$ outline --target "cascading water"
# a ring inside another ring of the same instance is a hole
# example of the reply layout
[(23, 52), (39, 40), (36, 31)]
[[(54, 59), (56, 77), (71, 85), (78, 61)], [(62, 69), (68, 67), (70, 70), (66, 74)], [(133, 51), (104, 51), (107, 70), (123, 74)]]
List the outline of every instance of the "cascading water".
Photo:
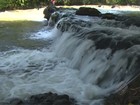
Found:
[[(67, 94), (77, 100), (79, 105), (93, 105), (102, 104), (104, 97), (116, 92), (122, 89), (139, 74), (140, 50), (140, 28), (135, 26), (126, 26), (123, 24), (114, 20), (103, 20), (99, 18), (93, 17), (88, 17), (76, 16), (74, 17), (67, 17), (62, 19), (57, 23), (55, 28), (49, 31), (44, 33), (43, 34), (44, 30), (38, 34), (31, 35), (30, 39), (37, 37), (36, 40), (40, 40), (39, 35), (43, 40), (50, 41), (51, 39), (52, 43), (46, 48), (44, 48), (37, 50), (31, 49), (15, 48), (15, 47), (11, 50), (5, 51), (1, 51), (0, 54), (0, 102), (7, 101), (8, 99), (17, 97), (20, 98), (26, 98), (31, 95), (48, 92), (55, 92), (59, 94)], [(46, 37), (41, 37), (45, 34), (46, 34)]]

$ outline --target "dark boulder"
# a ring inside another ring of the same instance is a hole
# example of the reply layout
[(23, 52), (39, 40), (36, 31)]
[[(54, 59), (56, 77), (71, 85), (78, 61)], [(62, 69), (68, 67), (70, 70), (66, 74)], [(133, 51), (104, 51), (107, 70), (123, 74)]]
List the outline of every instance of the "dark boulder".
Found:
[(102, 19), (116, 19), (117, 15), (110, 13), (106, 13), (101, 15)]
[(129, 16), (121, 15), (123, 16), (119, 16), (114, 20), (121, 21), (127, 26), (136, 25), (134, 26), (140, 27), (140, 16)]
[(30, 97), (25, 100), (22, 100), (18, 98), (14, 98), (9, 100), (9, 102), (6, 102), (0, 103), (0, 105), (76, 105), (76, 103), (75, 99), (71, 98), (67, 95), (66, 94), (62, 95), (59, 95), (55, 93), (49, 92), (50, 93), (39, 94), (30, 96)]
[(82, 15), (95, 16), (100, 16), (101, 14), (101, 12), (94, 8), (81, 7), (76, 11), (76, 15)]
[(49, 93), (40, 94), (31, 96), (28, 100), (28, 103), (31, 105), (75, 105), (75, 103), (74, 99), (70, 98), (69, 96), (64, 94), (65, 95), (57, 95), (59, 94), (49, 92)]
[(45, 17), (48, 21), (51, 15), (50, 11), (49, 13), (49, 9), (50, 8), (46, 7), (43, 12), (44, 16), (44, 19)]
[(11, 100), (10, 101), (10, 105), (25, 105), (23, 101), (21, 99), (15, 98)]
[(139, 83), (140, 79), (140, 76), (139, 76), (133, 80), (127, 87), (124, 87), (126, 88), (118, 93), (113, 94), (105, 98), (105, 100), (104, 105), (140, 105), (140, 87), (139, 89), (140, 85)]
[(109, 47), (110, 47), (110, 46), (112, 39), (111, 37), (103, 37), (105, 38), (101, 38), (100, 40), (95, 41), (96, 48), (99, 49), (105, 49)]
[(70, 101), (65, 99), (60, 99), (62, 100), (57, 100), (52, 104), (55, 105), (71, 105), (71, 102)]

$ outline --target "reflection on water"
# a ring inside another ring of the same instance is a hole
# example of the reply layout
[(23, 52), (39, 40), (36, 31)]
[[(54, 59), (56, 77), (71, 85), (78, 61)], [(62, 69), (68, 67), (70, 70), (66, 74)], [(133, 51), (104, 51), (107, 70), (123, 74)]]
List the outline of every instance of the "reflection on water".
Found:
[(122, 15), (135, 16), (140, 16), (140, 11), (134, 11), (122, 10), (118, 10), (112, 9), (108, 10), (104, 9), (97, 9), (101, 12), (104, 13), (110, 13)]
[(133, 16), (131, 17), (135, 16), (140, 17), (140, 11), (120, 11), (120, 14), (128, 16)]
[(7, 50), (13, 47), (17, 47), (30, 48), (35, 48), (43, 46), (47, 45), (45, 44), (47, 43), (39, 40), (32, 40), (25, 37), (27, 37), (32, 33), (39, 32), (37, 31), (43, 27), (43, 26), (42, 22), (25, 21), (1, 21), (0, 24), (0, 51)]

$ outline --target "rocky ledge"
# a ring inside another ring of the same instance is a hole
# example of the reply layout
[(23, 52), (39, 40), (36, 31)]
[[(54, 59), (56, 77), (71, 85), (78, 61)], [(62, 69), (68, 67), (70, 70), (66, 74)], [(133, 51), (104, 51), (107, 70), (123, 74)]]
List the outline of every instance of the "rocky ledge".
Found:
[(106, 13), (104, 14), (100, 12), (100, 11), (95, 8), (84, 7), (80, 7), (76, 12), (76, 15), (80, 15), (95, 16), (103, 18), (101, 19), (106, 19), (110, 20), (115, 19), (113, 20), (121, 21), (128, 26), (133, 25), (140, 27), (140, 16), (132, 16), (118, 15), (111, 13)]
[(76, 101), (74, 99), (69, 97), (69, 96), (65, 94), (63, 95), (59, 95), (55, 93), (49, 92), (50, 93), (39, 94), (30, 96), (28, 99), (24, 100), (23, 100), (16, 98), (10, 100), (9, 102), (5, 103), (0, 103), (0, 105), (76, 105)]
[(105, 104), (103, 105), (140, 105), (140, 85), (139, 80), (140, 82), (140, 76), (137, 77), (137, 78), (132, 81), (129, 85), (119, 92), (111, 95), (108, 97), (106, 97), (105, 102)]

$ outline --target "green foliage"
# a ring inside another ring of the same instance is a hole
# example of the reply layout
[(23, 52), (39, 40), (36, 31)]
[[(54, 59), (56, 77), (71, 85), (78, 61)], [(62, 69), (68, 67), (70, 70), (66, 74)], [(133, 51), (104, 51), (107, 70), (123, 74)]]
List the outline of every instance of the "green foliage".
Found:
[(7, 7), (8, 5), (7, 2), (8, 4), (7, 0), (0, 0), (0, 9), (8, 8)]
[[(20, 9), (21, 7), (21, 9), (28, 8), (38, 8), (42, 6), (46, 6), (50, 0), (0, 0), (0, 10), (9, 9), (18, 9), (16, 8)], [(112, 5), (116, 4), (127, 5), (127, 4), (132, 5), (140, 5), (140, 0), (56, 0), (56, 5), (80, 5), (95, 4), (107, 4)]]
[(130, 4), (134, 4), (138, 1), (136, 0), (128, 0), (128, 3)]
[(71, 3), (71, 1), (69, 0), (62, 0), (64, 1), (64, 5), (70, 5)]
[(83, 0), (83, 3), (84, 5), (92, 3), (91, 2), (91, 0)]
[(58, 5), (64, 5), (64, 4), (63, 0), (57, 0), (56, 3)]

